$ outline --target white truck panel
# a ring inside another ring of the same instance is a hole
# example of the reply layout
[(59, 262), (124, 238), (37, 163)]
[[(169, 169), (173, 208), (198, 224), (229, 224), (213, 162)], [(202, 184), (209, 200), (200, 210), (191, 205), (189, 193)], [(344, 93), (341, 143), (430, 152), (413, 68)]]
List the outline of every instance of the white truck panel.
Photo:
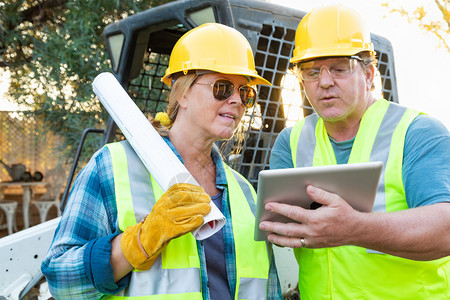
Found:
[(18, 299), (21, 292), (35, 277), (40, 275), (40, 269), (41, 263), (47, 252), (53, 238), (56, 229), (60, 221), (60, 217), (18, 232), (0, 239), (0, 299), (4, 298), (9, 299)]

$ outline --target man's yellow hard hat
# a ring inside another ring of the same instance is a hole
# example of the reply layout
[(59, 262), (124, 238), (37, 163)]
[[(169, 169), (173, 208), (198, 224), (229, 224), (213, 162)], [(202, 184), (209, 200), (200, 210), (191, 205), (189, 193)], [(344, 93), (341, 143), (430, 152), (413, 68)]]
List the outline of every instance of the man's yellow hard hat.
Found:
[(250, 80), (249, 85), (263, 84), (270, 85), (268, 81), (259, 75), (255, 69), (254, 59), (251, 47), (248, 41), (240, 32), (235, 29), (222, 24), (214, 23), (208, 23), (199, 26), (189, 31), (182, 36), (173, 47), (168, 66), (162, 81), (170, 86), (171, 84), (172, 75), (181, 72), (186, 75), (190, 70), (205, 70), (227, 74), (248, 76)]
[(295, 42), (295, 47), (290, 62), (294, 63), (321, 57), (336, 56), (350, 56), (363, 51), (370, 51), (374, 53), (374, 48), (371, 42), (370, 33), (364, 20), (360, 14), (353, 9), (340, 5), (331, 5), (314, 9), (305, 16), (301, 21), (296, 31)]

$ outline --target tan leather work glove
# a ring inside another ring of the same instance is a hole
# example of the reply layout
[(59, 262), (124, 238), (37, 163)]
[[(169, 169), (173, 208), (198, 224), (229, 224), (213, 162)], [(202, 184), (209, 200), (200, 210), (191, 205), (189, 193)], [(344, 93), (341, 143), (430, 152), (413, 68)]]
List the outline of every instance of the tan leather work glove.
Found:
[(172, 186), (163, 194), (153, 207), (151, 211), (144, 220), (137, 224), (126, 228), (121, 238), (121, 248), (126, 258), (135, 269), (142, 270), (148, 270), (166, 245), (173, 239), (190, 232), (196, 229), (203, 224), (205, 215), (209, 213), (211, 209), (210, 203), (211, 199), (204, 191), (202, 187), (184, 183), (180, 183)]

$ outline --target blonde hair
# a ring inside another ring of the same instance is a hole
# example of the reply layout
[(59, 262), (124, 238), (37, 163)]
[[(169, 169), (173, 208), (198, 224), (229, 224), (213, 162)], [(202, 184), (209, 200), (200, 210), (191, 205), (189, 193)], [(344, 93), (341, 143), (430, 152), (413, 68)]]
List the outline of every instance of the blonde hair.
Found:
[(168, 136), (168, 130), (171, 125), (165, 125), (171, 123), (172, 124), (176, 119), (178, 112), (179, 108), (179, 104), (178, 99), (181, 99), (185, 96), (189, 89), (199, 76), (194, 73), (189, 73), (186, 75), (181, 75), (172, 85), (168, 98), (167, 115), (170, 121), (164, 125), (161, 122), (161, 121), (149, 116), (149, 120), (156, 130), (163, 136)]
[[(162, 113), (157, 113), (154, 118), (150, 116), (148, 119), (161, 136), (168, 136), (168, 130), (175, 120), (177, 116), (179, 108), (179, 104), (178, 100), (184, 97), (190, 88), (201, 75), (197, 75), (195, 72), (190, 72), (186, 75), (181, 75), (176, 79), (172, 85), (168, 98), (167, 112)], [(228, 154), (238, 154), (241, 152), (246, 132), (241, 122), (239, 124), (233, 136), (222, 144), (219, 150), (220, 153), (227, 152), (227, 149), (230, 149)], [(171, 124), (169, 125), (163, 125), (165, 124)]]

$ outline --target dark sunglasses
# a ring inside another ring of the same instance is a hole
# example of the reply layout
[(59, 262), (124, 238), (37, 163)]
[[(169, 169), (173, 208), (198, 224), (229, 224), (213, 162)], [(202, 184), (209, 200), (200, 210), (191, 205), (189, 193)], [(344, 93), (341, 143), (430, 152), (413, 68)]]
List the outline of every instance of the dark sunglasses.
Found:
[[(215, 82), (211, 84), (207, 83), (201, 83), (195, 82), (194, 84), (206, 85), (210, 85), (212, 87), (213, 95), (217, 100), (221, 101), (229, 99), (232, 95), (235, 89), (235, 87), (232, 81), (225, 79), (220, 79), (215, 81)], [(243, 85), (238, 88), (239, 94), (242, 102), (245, 107), (249, 108), (253, 107), (256, 101), (256, 90), (252, 87)]]

